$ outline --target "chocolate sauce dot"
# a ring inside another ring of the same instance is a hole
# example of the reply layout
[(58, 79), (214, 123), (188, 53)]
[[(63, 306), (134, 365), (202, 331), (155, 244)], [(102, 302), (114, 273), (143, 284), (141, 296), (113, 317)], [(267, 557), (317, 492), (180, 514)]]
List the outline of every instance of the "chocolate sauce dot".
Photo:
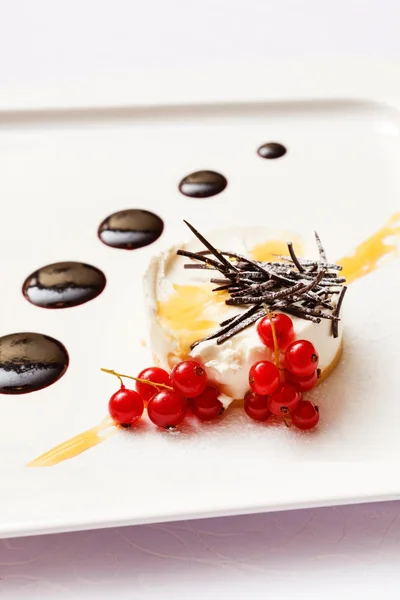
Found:
[(213, 196), (222, 192), (227, 187), (227, 180), (222, 174), (212, 171), (205, 170), (192, 173), (186, 176), (179, 184), (179, 189), (181, 193), (187, 196), (197, 198), (203, 198)]
[(263, 145), (258, 148), (257, 152), (259, 156), (265, 159), (274, 159), (279, 158), (286, 154), (287, 150), (282, 144), (274, 142), (270, 142)]
[(0, 394), (22, 394), (36, 391), (51, 385), (64, 375), (69, 365), (69, 358), (65, 347), (57, 340), (49, 336), (36, 333), (17, 333), (0, 337)]
[(77, 262), (59, 262), (42, 267), (33, 273), (25, 280), (22, 290), (25, 297), (28, 301), (37, 306), (52, 309), (72, 307), (85, 303), (97, 297), (105, 289), (106, 279), (102, 271), (88, 264)]
[(103, 243), (114, 248), (129, 250), (135, 249), (146, 246), (154, 242), (161, 236), (164, 226), (162, 219), (155, 214), (146, 210), (134, 209), (130, 209), (117, 212), (107, 217), (100, 225), (98, 231), (98, 236)]

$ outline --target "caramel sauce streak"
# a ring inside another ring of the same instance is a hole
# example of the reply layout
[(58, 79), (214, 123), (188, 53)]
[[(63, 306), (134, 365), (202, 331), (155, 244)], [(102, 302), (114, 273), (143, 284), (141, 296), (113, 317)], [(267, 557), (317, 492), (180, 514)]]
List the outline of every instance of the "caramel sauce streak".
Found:
[(343, 257), (341, 260), (337, 261), (343, 268), (341, 275), (345, 276), (348, 284), (372, 272), (376, 269), (383, 263), (398, 255), (398, 246), (400, 239), (400, 211), (391, 216), (385, 225), (379, 230), (357, 246), (353, 254)]
[(68, 459), (73, 458), (85, 451), (106, 440), (117, 432), (117, 427), (110, 417), (107, 417), (96, 426), (79, 434), (68, 440), (62, 443), (36, 458), (26, 465), (30, 467), (37, 467), (52, 466)]
[(169, 331), (174, 332), (177, 345), (176, 355), (182, 360), (189, 354), (191, 344), (201, 338), (205, 337), (214, 330), (218, 325), (218, 321), (207, 317), (208, 307), (215, 307), (216, 302), (225, 307), (225, 301), (230, 295), (226, 292), (213, 292), (214, 284), (206, 284), (201, 286), (193, 285), (184, 285), (174, 284), (174, 292), (164, 301), (158, 301), (157, 314), (160, 319)]
[[(283, 256), (287, 255), (289, 256), (287, 243), (283, 240), (268, 240), (268, 241), (255, 245), (250, 252), (251, 257), (256, 261), (267, 262), (272, 262), (277, 260), (277, 256), (281, 255)], [(291, 233), (282, 233), (282, 236), (286, 235), (288, 240), (292, 241), (294, 250), (299, 257), (303, 255), (303, 247), (300, 239), (295, 236)]]

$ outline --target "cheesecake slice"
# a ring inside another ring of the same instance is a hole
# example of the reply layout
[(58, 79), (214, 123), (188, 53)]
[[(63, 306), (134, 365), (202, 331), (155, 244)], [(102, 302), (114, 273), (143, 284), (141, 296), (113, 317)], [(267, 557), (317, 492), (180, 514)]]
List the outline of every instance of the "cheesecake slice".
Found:
[[(150, 336), (150, 342), (155, 363), (169, 371), (180, 361), (191, 358), (199, 362), (205, 367), (210, 381), (214, 382), (225, 396), (224, 403), (243, 399), (249, 388), (248, 377), (250, 367), (259, 360), (274, 360), (273, 352), (263, 344), (257, 332), (257, 322), (265, 314), (265, 309), (289, 314), (293, 322), (295, 338), (309, 340), (318, 351), (321, 378), (328, 376), (341, 358), (343, 327), (339, 309), (345, 289), (339, 267), (328, 263), (318, 237), (304, 238), (289, 232), (271, 230), (261, 227), (227, 229), (206, 233), (204, 238), (190, 226), (195, 233), (188, 241), (173, 247), (152, 259), (144, 279), (144, 293)], [(220, 255), (209, 250), (210, 244)]]

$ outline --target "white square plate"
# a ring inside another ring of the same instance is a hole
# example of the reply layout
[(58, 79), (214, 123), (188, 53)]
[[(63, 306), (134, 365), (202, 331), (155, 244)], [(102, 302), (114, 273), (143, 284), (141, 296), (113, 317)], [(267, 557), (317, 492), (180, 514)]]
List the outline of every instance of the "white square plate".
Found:
[[(251, 94), (258, 102), (233, 102), (158, 106), (140, 106), (142, 97), (134, 105), (78, 109), (4, 110), (0, 115), (0, 187), (2, 232), (0, 241), (1, 335), (22, 331), (37, 331), (63, 341), (70, 355), (70, 368), (58, 383), (37, 393), (0, 397), (0, 480), (0, 535), (6, 536), (192, 517), (398, 497), (400, 485), (393, 477), (399, 467), (400, 369), (396, 369), (400, 348), (398, 301), (400, 290), (399, 264), (395, 261), (352, 285), (345, 302), (346, 333), (344, 358), (334, 374), (315, 392), (321, 411), (321, 425), (314, 435), (301, 435), (285, 428), (269, 428), (249, 421), (239, 409), (228, 412), (218, 423), (171, 434), (155, 430), (146, 420), (136, 431), (122, 431), (79, 456), (49, 468), (34, 469), (24, 466), (33, 458), (65, 440), (99, 423), (105, 415), (109, 396), (116, 390), (117, 381), (98, 370), (103, 366), (134, 374), (151, 363), (150, 352), (140, 342), (146, 335), (141, 304), (141, 278), (150, 256), (187, 235), (181, 219), (186, 218), (202, 231), (238, 224), (276, 226), (302, 233), (317, 229), (331, 258), (339, 258), (385, 223), (400, 207), (400, 132), (398, 110), (385, 104), (392, 99), (390, 74), (374, 73), (375, 80), (388, 84), (379, 102), (370, 92), (370, 78), (360, 72), (357, 90), (349, 71), (340, 80), (333, 69), (323, 99), (317, 91), (317, 80), (310, 78), (295, 91), (281, 86), (281, 101), (260, 90)], [(101, 268), (107, 276), (107, 287), (97, 300), (66, 310), (43, 310), (26, 302), (20, 288), (28, 274), (45, 264), (65, 260), (83, 261)], [(165, 233), (151, 246), (131, 252), (107, 248), (97, 239), (97, 227), (108, 214), (124, 208), (146, 208), (163, 217)], [(228, 178), (228, 186), (222, 194), (203, 200), (186, 198), (176, 188), (183, 176), (200, 169), (217, 170)], [(276, 162), (260, 159), (255, 150), (268, 140), (282, 142), (289, 152)], [(286, 76), (296, 82), (295, 70), (287, 69)]]

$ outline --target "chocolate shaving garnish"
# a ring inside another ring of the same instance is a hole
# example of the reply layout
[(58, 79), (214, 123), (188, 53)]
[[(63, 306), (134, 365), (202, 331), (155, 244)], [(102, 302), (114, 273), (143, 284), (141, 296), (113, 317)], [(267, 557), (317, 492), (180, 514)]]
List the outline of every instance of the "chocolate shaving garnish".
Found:
[(192, 232), (203, 244), (221, 263), (225, 265), (228, 269), (233, 268), (230, 262), (226, 259), (224, 255), (212, 246), (212, 244), (207, 240), (190, 224), (184, 220), (184, 222), (189, 228)]
[(299, 314), (303, 315), (307, 315), (317, 317), (321, 319), (324, 319), (333, 320), (337, 318), (331, 313), (321, 311), (323, 310), (318, 309), (314, 309), (302, 307), (298, 307), (301, 308), (301, 314), (299, 310)]
[[(228, 332), (230, 329), (235, 328), (242, 323), (246, 321), (260, 309), (260, 305), (251, 308), (245, 312), (238, 315), (227, 321), (225, 325), (219, 330), (215, 333), (207, 337), (202, 340), (195, 342), (191, 345), (191, 349), (192, 349), (202, 342), (218, 338)], [(243, 328), (248, 327), (247, 323)], [(239, 328), (236, 332), (240, 330)], [(256, 320), (259, 318), (258, 316)]]
[(337, 304), (334, 310), (334, 316), (336, 317), (332, 324), (332, 334), (334, 338), (338, 338), (338, 324), (341, 306), (346, 292), (348, 287), (344, 286), (341, 291), (340, 295), (338, 299)]
[(232, 283), (229, 279), (225, 279), (211, 278), (210, 281), (211, 283), (220, 284), (218, 285), (223, 285), (227, 284), (232, 285)]
[(217, 344), (219, 345), (234, 335), (245, 329), (254, 323), (260, 318), (265, 315), (265, 311), (263, 308), (262, 310), (244, 320), (239, 323), (235, 323), (233, 327), (228, 331), (222, 335), (217, 339)]
[(307, 294), (307, 298), (303, 303), (302, 301), (302, 306), (308, 306), (314, 304), (315, 302), (322, 307), (326, 308), (333, 311), (334, 309), (334, 305), (329, 302), (325, 301), (322, 296), (318, 295), (318, 292), (315, 293), (311, 291), (310, 290)]
[(325, 265), (327, 262), (326, 254), (319, 236), (317, 232), (315, 231), (314, 233), (317, 244), (318, 249), (321, 261), (321, 263), (322, 261)]
[(244, 313), (240, 313), (223, 321), (219, 324), (222, 327), (230, 323), (242, 315)]
[(228, 305), (249, 304), (253, 304), (261, 302), (263, 303), (272, 302), (287, 296), (293, 295), (299, 292), (305, 287), (301, 282), (289, 288), (285, 288), (275, 292), (265, 292), (265, 290), (261, 290), (261, 297), (259, 293), (255, 296), (251, 296), (247, 295), (236, 297), (232, 297), (226, 301), (227, 306)]
[[(236, 259), (239, 263), (236, 265), (239, 269), (242, 267), (241, 263), (253, 267), (256, 271), (260, 271), (263, 273), (265, 273), (264, 265), (268, 265), (268, 263), (263, 263), (255, 261), (249, 258), (237, 253), (231, 252), (224, 252), (220, 254), (222, 254), (225, 256), (229, 256)], [(228, 263), (231, 268), (233, 263)]]
[[(340, 309), (346, 289), (343, 285), (345, 278), (337, 276), (342, 266), (327, 262), (325, 250), (316, 231), (315, 238), (318, 250), (319, 260), (304, 259), (297, 257), (291, 242), (287, 243), (289, 256), (277, 257), (278, 260), (267, 262), (257, 261), (236, 252), (217, 250), (193, 227), (185, 221), (190, 229), (207, 249), (196, 252), (184, 250), (178, 250), (178, 254), (194, 261), (183, 266), (189, 269), (204, 269), (217, 271), (223, 276), (210, 278), (210, 282), (218, 285), (212, 291), (219, 292), (226, 292), (228, 296), (225, 301), (227, 305), (247, 307), (244, 311), (220, 323), (220, 329), (208, 337), (193, 344), (192, 348), (203, 341), (215, 339), (220, 344), (251, 325), (266, 314), (266, 308), (270, 311), (277, 310), (318, 324), (323, 319), (332, 320), (332, 335), (337, 338)], [(332, 298), (339, 293), (336, 305), (332, 302)]]
[(200, 256), (195, 253), (185, 250), (181, 249), (177, 251), (178, 255), (186, 257), (195, 259), (201, 261), (207, 265), (209, 269), (209, 267), (213, 267), (218, 270), (224, 271), (223, 266), (218, 263), (212, 259), (209, 258), (205, 256)]
[(239, 314), (229, 318), (219, 323), (220, 326), (222, 327), (230, 323), (236, 319), (243, 313), (239, 313)]
[(279, 309), (283, 312), (290, 314), (290, 315), (302, 318), (302, 319), (310, 321), (316, 324), (318, 324), (321, 322), (321, 318), (310, 315), (301, 311), (297, 310), (293, 307), (283, 307)]
[(299, 271), (302, 272), (305, 270), (298, 260), (294, 250), (292, 242), (288, 242), (287, 244), (290, 256), (291, 256), (293, 262)]
[(194, 269), (192, 270), (199, 269), (210, 269), (210, 267), (206, 264), (201, 264), (187, 263), (189, 264), (185, 264), (184, 267), (186, 269)]
[[(299, 261), (302, 266), (317, 268), (318, 262), (318, 261), (307, 259), (301, 259), (300, 257)], [(330, 269), (334, 270), (341, 271), (343, 267), (339, 265), (332, 263), (327, 263), (323, 265)], [(277, 255), (277, 258), (287, 261), (290, 261), (289, 257), (282, 255)], [(282, 263), (269, 263), (274, 265), (278, 264), (282, 265)]]
[(264, 278), (264, 274), (257, 271), (258, 272), (252, 271), (242, 271), (239, 276), (241, 278), (243, 277), (249, 280), (258, 281), (256, 280), (261, 280)]
[(233, 288), (231, 283), (228, 284), (224, 285), (221, 285), (217, 287), (212, 289), (213, 292), (230, 290), (228, 291), (232, 292), (233, 290), (237, 290), (240, 288), (234, 287)]

